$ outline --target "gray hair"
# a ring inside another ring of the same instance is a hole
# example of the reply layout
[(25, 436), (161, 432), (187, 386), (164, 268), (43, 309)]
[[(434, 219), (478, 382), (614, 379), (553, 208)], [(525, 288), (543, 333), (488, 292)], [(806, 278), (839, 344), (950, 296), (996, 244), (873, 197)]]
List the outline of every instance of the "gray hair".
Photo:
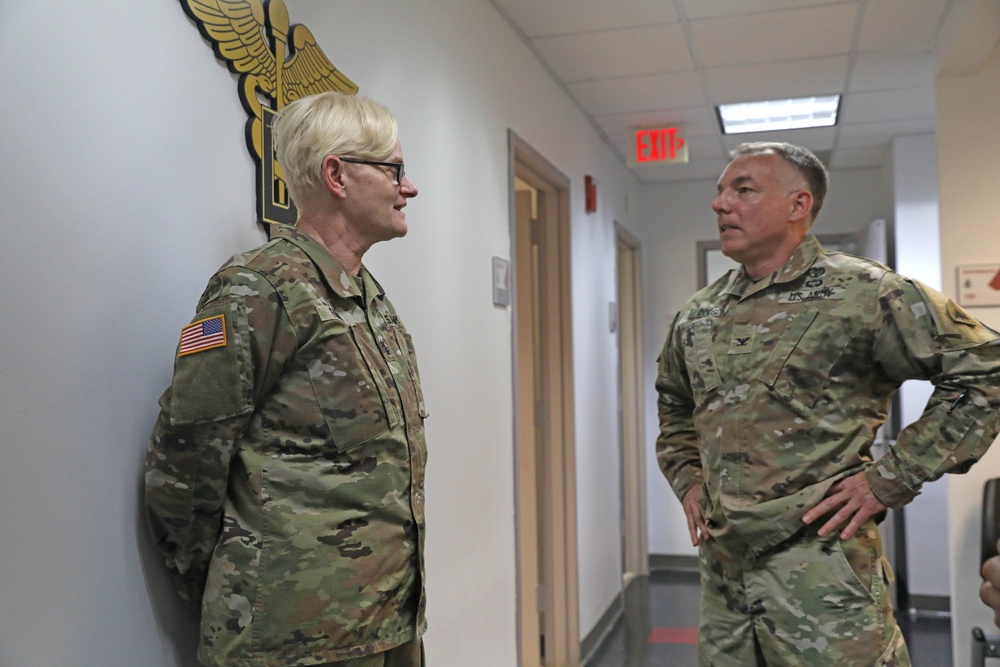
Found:
[(812, 216), (813, 220), (818, 215), (828, 190), (828, 172), (823, 164), (814, 153), (805, 148), (784, 142), (749, 142), (738, 145), (731, 153), (731, 157), (772, 153), (776, 154), (795, 167), (806, 182), (809, 190), (813, 196)]

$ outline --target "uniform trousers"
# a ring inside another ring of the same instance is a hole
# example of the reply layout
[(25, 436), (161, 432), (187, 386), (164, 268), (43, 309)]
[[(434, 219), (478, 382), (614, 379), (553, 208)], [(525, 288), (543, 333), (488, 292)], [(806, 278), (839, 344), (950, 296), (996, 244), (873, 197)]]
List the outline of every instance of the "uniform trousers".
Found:
[(424, 667), (425, 663), (422, 640), (408, 642), (384, 652), (327, 664), (319, 667)]
[(890, 587), (893, 574), (883, 554), (877, 526), (870, 520), (849, 540), (840, 540), (838, 532), (821, 538), (811, 525), (786, 542), (756, 558), (748, 559), (744, 549), (731, 549), (712, 538), (700, 545), (700, 568), (702, 592), (698, 654), (701, 667), (911, 667), (906, 645), (892, 610)]

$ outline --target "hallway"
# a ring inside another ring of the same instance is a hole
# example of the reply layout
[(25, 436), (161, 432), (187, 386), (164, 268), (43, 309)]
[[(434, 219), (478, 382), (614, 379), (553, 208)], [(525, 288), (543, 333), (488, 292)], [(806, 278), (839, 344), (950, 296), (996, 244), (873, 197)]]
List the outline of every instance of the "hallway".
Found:
[[(697, 667), (696, 633), (699, 599), (698, 573), (693, 570), (656, 571), (648, 577), (634, 580), (626, 595), (624, 612), (602, 644), (585, 663), (585, 667)], [(900, 622), (910, 650), (913, 667), (952, 667), (950, 623), (948, 619), (920, 618), (913, 620), (904, 615)]]
[[(373, 248), (364, 261), (395, 306), (418, 355), (429, 455), (426, 478), (427, 659), (435, 667), (510, 667), (519, 664), (519, 547), (533, 534), (520, 530), (518, 428), (553, 413), (545, 404), (516, 406), (516, 324), (515, 237), (515, 136), (558, 171), (568, 219), (568, 312), (558, 318), (568, 363), (552, 379), (570, 400), (563, 450), (574, 459), (562, 472), (576, 499), (550, 531), (565, 536), (577, 591), (561, 592), (576, 648), (589, 637), (587, 667), (693, 665), (698, 583), (685, 573), (658, 573), (647, 579), (631, 623), (600, 623), (620, 592), (622, 571), (643, 571), (621, 552), (624, 516), (623, 482), (645, 481), (642, 557), (672, 558), (691, 553), (682, 507), (655, 464), (656, 362), (674, 315), (697, 290), (706, 255), (699, 243), (720, 237), (711, 204), (733, 140), (718, 129), (713, 105), (743, 89), (763, 95), (806, 84), (859, 97), (811, 148), (840, 155), (817, 233), (846, 235), (879, 218), (892, 223), (899, 271), (956, 295), (958, 268), (1000, 263), (995, 197), (1000, 166), (1000, 3), (996, 0), (649, 0), (554, 2), (475, 0), (317, 2), (284, 0), (290, 24), (307, 27), (330, 66), (396, 115), (408, 175), (421, 192), (404, 210), (408, 234)], [(6, 227), (0, 252), (5, 320), (0, 409), (5, 438), (0, 497), (7, 510), (0, 522), (0, 667), (88, 665), (107, 667), (196, 667), (197, 619), (175, 592), (143, 515), (145, 449), (176, 359), (176, 344), (209, 277), (229, 258), (266, 242), (256, 189), (270, 157), (253, 130), (267, 111), (254, 77), (232, 70), (181, 2), (0, 2), (0, 81), (9, 99), (0, 149), (10, 167), (0, 181)], [(911, 582), (927, 567), (941, 584), (912, 592), (951, 598), (957, 667), (969, 665), (967, 628), (993, 622), (978, 596), (976, 571), (983, 481), (1000, 474), (1000, 447), (993, 447), (967, 475), (947, 483), (946, 501), (922, 497), (947, 517), (947, 527), (919, 526), (930, 511), (913, 510)], [(621, 399), (619, 338), (626, 312), (618, 293), (618, 229), (637, 241), (638, 367), (630, 384), (638, 399)], [(634, 130), (683, 126), (690, 162), (634, 171), (623, 151)], [(622, 404), (642, 409), (635, 422), (645, 474), (622, 463)], [(958, 9), (953, 51), (941, 48), (949, 31), (926, 7)], [(548, 20), (530, 34), (513, 22), (515, 12)], [(919, 667), (947, 667), (923, 646), (913, 648)], [(269, 43), (265, 70), (292, 55), (293, 39), (281, 53)], [(1000, 330), (1000, 305), (974, 311), (987, 324)], [(654, 65), (632, 76), (617, 76), (641, 60)], [(905, 18), (927, 26), (909, 35), (900, 26)], [(682, 180), (658, 178), (658, 169), (682, 170)], [(695, 69), (687, 43), (709, 58)], [(265, 4), (204, 0), (215, 7)], [(565, 64), (564, 82), (550, 64)]]

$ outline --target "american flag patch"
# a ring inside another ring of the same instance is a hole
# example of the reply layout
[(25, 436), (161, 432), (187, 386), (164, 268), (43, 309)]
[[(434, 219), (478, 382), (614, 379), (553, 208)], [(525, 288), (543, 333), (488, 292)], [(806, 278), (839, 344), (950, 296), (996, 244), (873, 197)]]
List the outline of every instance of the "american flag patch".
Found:
[(220, 314), (216, 316), (195, 322), (182, 329), (178, 353), (178, 357), (218, 347), (223, 347), (227, 345), (224, 315)]

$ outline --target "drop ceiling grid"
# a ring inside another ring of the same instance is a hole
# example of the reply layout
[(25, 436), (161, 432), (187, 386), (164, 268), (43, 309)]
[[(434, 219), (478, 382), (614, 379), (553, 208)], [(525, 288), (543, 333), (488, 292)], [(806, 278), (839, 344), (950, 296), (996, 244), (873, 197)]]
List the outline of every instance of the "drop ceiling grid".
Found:
[[(623, 159), (632, 148), (630, 130), (640, 126), (682, 124), (687, 134), (692, 164), (635, 170), (643, 181), (682, 179), (723, 167), (725, 150), (745, 139), (796, 140), (819, 152), (831, 152), (831, 164), (878, 167), (892, 138), (904, 131), (933, 131), (935, 50), (940, 44), (948, 15), (956, 0), (595, 0), (489, 0), (508, 17), (583, 110), (593, 118)], [(838, 127), (726, 137), (720, 135), (714, 105), (718, 103), (828, 94), (845, 94)]]

